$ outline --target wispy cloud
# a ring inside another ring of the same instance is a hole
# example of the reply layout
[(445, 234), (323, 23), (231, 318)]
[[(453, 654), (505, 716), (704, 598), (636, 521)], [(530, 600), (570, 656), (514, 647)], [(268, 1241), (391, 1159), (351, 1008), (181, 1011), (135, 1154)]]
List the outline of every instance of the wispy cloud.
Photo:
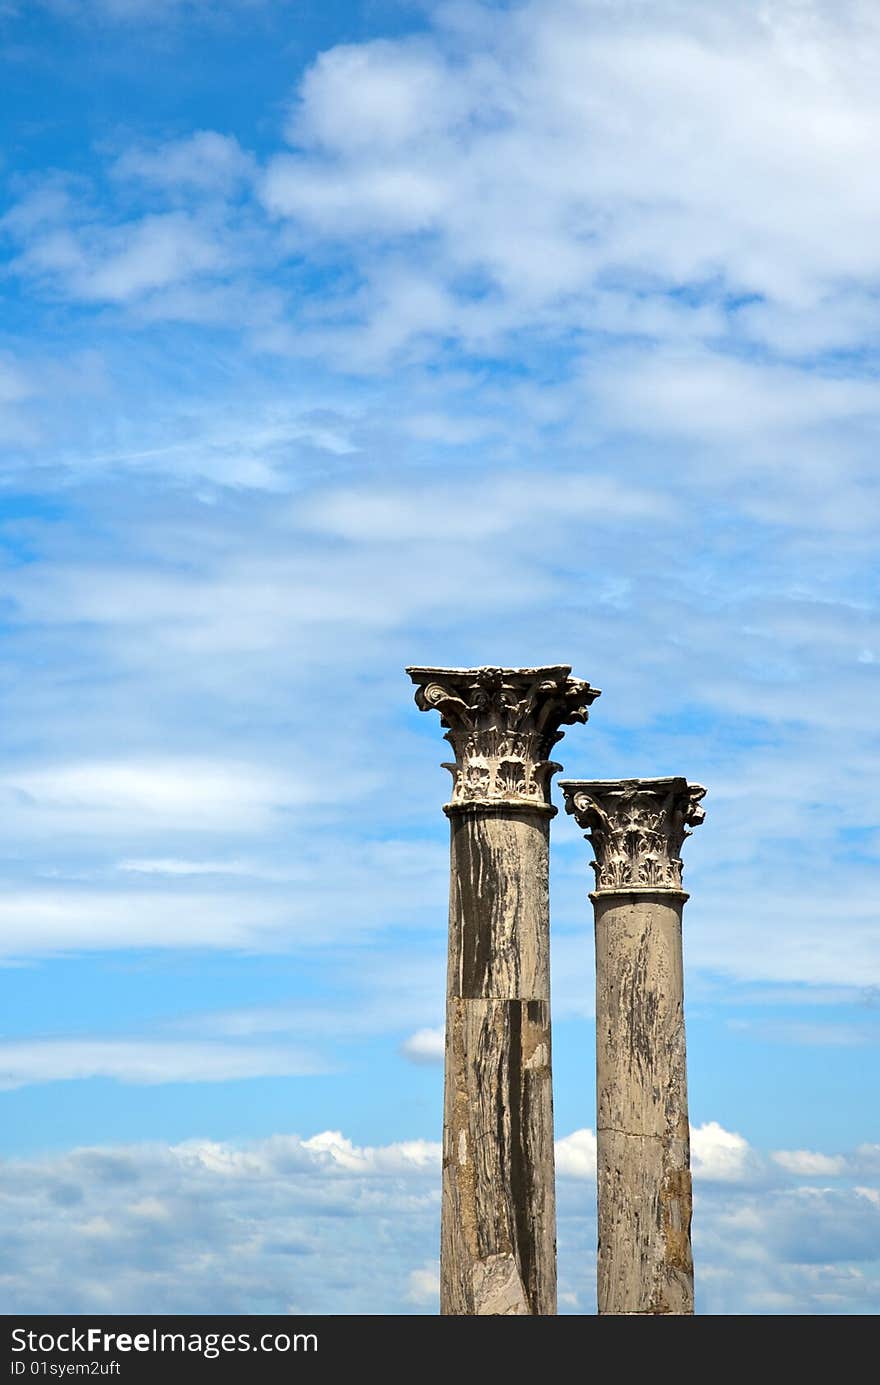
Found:
[(217, 273), (228, 268), (228, 255), (217, 232), (184, 213), (166, 212), (115, 226), (91, 226), (51, 229), (33, 240), (12, 266), (21, 273), (60, 286), (75, 299), (111, 303), (124, 303), (178, 283)]
[(0, 789), (26, 813), (28, 808), (62, 822), (68, 830), (78, 824), (84, 832), (93, 833), (101, 824), (105, 830), (130, 831), (133, 823), (160, 822), (164, 830), (194, 825), (200, 831), (220, 828), (252, 831), (265, 826), (273, 810), (308, 800), (308, 786), (252, 765), (208, 761), (157, 759), (150, 761), (70, 763), (21, 769), (7, 774)]
[(791, 1174), (808, 1177), (836, 1177), (846, 1171), (846, 1160), (841, 1156), (828, 1155), (813, 1151), (801, 1150), (779, 1150), (772, 1153), (771, 1158), (780, 1166)]
[(155, 146), (130, 147), (121, 154), (113, 168), (114, 175), (122, 179), (140, 181), (166, 188), (178, 188), (188, 193), (194, 191), (228, 193), (254, 174), (255, 162), (234, 137), (209, 130), (195, 132), (182, 139)]
[(880, 1044), (880, 1026), (867, 1022), (844, 1022), (767, 1020), (747, 1021), (731, 1020), (730, 1027), (761, 1041), (811, 1047), (849, 1048)]
[(326, 1070), (315, 1056), (279, 1046), (255, 1045), (247, 1046), (209, 1042), (116, 1038), (84, 1038), (0, 1043), (0, 1090), (12, 1090), (37, 1083), (77, 1080), (100, 1077), (138, 1085), (203, 1082), (222, 1082), (266, 1076), (301, 1076)]
[(142, 891), (98, 890), (67, 881), (63, 887), (8, 890), (0, 896), (0, 922), (3, 953), (12, 958), (102, 950), (189, 947), (247, 949), (255, 945), (273, 951), (290, 939), (291, 909), (288, 903), (219, 892)]

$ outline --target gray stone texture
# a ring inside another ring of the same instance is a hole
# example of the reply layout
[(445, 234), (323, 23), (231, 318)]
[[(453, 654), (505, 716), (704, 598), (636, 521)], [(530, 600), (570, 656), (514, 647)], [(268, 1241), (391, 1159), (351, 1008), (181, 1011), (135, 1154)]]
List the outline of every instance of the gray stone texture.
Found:
[(595, 915), (596, 961), (598, 1203), (598, 1305), (600, 1314), (692, 1314), (691, 1191), (682, 955), (682, 909), (687, 896), (681, 887), (680, 847), (690, 827), (702, 821), (700, 802), (705, 790), (680, 778), (562, 783), (567, 808), (586, 829), (595, 853), (596, 890), (592, 893)]
[(556, 1253), (550, 1017), (548, 859), (551, 775), (559, 768), (549, 757), (562, 725), (583, 720), (598, 691), (571, 676), (567, 665), (532, 669), (407, 669), (417, 686), (416, 701), (422, 710), (437, 709), (454, 751), (452, 800), (443, 809), (450, 818), (451, 854), (441, 1232), (441, 1314), (540, 1315), (556, 1313)]

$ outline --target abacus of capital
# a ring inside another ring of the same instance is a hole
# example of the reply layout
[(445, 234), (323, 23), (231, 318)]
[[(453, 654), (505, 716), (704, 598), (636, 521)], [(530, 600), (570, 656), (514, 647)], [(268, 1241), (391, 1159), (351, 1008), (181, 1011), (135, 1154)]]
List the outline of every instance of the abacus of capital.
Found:
[(682, 890), (682, 863), (678, 854), (690, 827), (702, 822), (704, 788), (680, 778), (561, 782), (567, 810), (587, 832), (595, 855), (596, 889), (591, 893), (595, 914), (596, 964), (598, 1200), (598, 1305), (600, 1314), (693, 1314), (693, 1267), (690, 1242), (691, 1198), (682, 958), (682, 906), (689, 896)]
[(441, 1237), (441, 1313), (449, 1315), (546, 1315), (556, 1313), (556, 1256), (550, 1016), (548, 866), (551, 775), (561, 768), (549, 758), (553, 746), (562, 736), (561, 725), (587, 721), (588, 707), (600, 693), (585, 682), (571, 678), (568, 665), (525, 669), (474, 669), (408, 668), (421, 710), (437, 709), (454, 753), (452, 795), (444, 810), (451, 822), (451, 865), (445, 1067)]

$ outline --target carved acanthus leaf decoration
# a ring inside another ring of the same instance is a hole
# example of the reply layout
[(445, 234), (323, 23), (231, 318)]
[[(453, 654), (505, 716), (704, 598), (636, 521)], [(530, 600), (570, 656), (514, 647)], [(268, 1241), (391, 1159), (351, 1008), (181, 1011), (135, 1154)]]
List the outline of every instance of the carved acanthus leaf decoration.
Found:
[(453, 774), (452, 804), (534, 803), (549, 804), (551, 776), (562, 767), (549, 757), (553, 747), (564, 735), (559, 726), (587, 721), (589, 705), (601, 694), (586, 681), (571, 678), (569, 666), (553, 666), (530, 669), (505, 669), (490, 667), (473, 669), (407, 668), (416, 686), (415, 701), (421, 710), (437, 709), (456, 758), (446, 766)]
[(560, 784), (565, 796), (566, 809), (586, 831), (596, 857), (591, 863), (596, 874), (596, 891), (682, 889), (681, 847), (691, 828), (700, 824), (706, 815), (701, 803), (707, 789), (679, 778), (608, 781), (567, 781)]

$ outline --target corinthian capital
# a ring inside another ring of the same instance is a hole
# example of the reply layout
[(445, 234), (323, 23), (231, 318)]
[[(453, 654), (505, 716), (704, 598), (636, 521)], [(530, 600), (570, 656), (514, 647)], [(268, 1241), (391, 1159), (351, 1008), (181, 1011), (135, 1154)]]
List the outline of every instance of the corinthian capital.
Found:
[(562, 767), (549, 758), (553, 746), (562, 738), (561, 725), (587, 721), (587, 708), (600, 693), (587, 682), (570, 677), (569, 665), (521, 669), (481, 668), (474, 669), (410, 668), (406, 670), (416, 685), (415, 701), (421, 710), (437, 709), (456, 760), (443, 766), (454, 775), (451, 806), (521, 804), (549, 807), (550, 776)]
[(596, 892), (682, 890), (682, 863), (679, 853), (690, 828), (702, 822), (705, 814), (700, 802), (707, 790), (681, 777), (608, 781), (559, 781), (565, 797), (566, 809), (586, 831), (596, 856), (591, 865), (596, 873)]

